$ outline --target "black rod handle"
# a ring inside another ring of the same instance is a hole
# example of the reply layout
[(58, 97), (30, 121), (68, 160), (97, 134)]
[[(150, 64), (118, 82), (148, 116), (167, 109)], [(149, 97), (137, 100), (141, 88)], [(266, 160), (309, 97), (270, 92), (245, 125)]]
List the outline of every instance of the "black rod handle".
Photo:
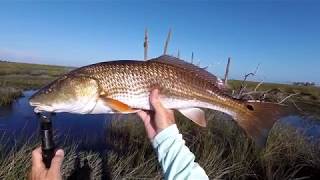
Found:
[(41, 140), (42, 157), (46, 168), (49, 169), (51, 165), (51, 162), (55, 154), (55, 144), (53, 140), (52, 123), (47, 117), (43, 116), (41, 118), (41, 128), (40, 132)]

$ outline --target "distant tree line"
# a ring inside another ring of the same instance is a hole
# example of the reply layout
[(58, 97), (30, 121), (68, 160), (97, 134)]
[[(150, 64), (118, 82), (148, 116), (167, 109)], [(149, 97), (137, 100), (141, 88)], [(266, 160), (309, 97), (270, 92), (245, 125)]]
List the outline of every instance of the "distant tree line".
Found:
[(315, 86), (315, 82), (293, 82), (293, 85), (304, 86)]

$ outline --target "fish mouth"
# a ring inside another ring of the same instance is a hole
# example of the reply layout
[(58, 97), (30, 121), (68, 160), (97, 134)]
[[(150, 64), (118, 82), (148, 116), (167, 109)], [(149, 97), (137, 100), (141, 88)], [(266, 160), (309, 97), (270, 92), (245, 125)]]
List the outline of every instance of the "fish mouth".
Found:
[(29, 103), (33, 108), (34, 106), (34, 112), (38, 113), (41, 112), (45, 111), (49, 112), (53, 111), (53, 108), (50, 106), (44, 105), (38, 102), (34, 102), (31, 100), (30, 99)]
[(53, 112), (54, 111), (52, 107), (48, 106), (37, 106), (34, 108), (34, 112), (38, 113), (43, 112)]
[(30, 102), (28, 103), (32, 106), (41, 106), (41, 104), (37, 102), (28, 101)]

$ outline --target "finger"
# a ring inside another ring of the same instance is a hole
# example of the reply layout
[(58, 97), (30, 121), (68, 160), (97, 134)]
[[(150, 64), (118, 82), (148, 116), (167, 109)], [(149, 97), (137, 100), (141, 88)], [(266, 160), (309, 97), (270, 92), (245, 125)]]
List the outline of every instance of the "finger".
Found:
[(138, 111), (137, 114), (144, 122), (148, 117), (148, 116), (147, 112), (146, 112), (142, 110), (140, 111)]
[(45, 167), (42, 160), (42, 152), (41, 147), (37, 147), (36, 149), (32, 151), (32, 167), (37, 169), (41, 168), (39, 169), (44, 169)]
[(152, 106), (156, 112), (164, 112), (165, 109), (164, 108), (160, 100), (159, 91), (158, 89), (155, 89), (151, 91), (150, 98), (150, 102)]
[(150, 120), (151, 120), (149, 112), (144, 111), (141, 111), (137, 112), (138, 115), (141, 119), (146, 127), (147, 127), (148, 124), (150, 124)]
[(58, 149), (60, 150), (57, 150), (53, 159), (52, 158), (51, 166), (49, 171), (53, 174), (60, 174), (60, 172), (63, 160), (64, 160), (64, 151), (62, 149)]
[(145, 129), (148, 137), (151, 141), (153, 139), (156, 133), (156, 130), (155, 129), (152, 121), (150, 121), (150, 118), (148, 122), (144, 122)]

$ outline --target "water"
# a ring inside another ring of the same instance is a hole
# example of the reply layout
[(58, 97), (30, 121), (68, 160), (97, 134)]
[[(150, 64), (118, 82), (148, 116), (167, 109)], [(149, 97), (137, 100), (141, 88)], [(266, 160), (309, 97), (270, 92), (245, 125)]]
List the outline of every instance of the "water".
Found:
[[(63, 141), (66, 139), (72, 139), (79, 142), (83, 142), (80, 146), (81, 149), (95, 150), (102, 151), (106, 148), (105, 139), (106, 135), (105, 126), (110, 123), (111, 115), (84, 115), (64, 113), (57, 113), (52, 119), (54, 128), (59, 140)], [(33, 135), (38, 135), (39, 127), (39, 120), (37, 115), (33, 111), (32, 107), (28, 103), (28, 99), (35, 91), (24, 91), (24, 97), (20, 98), (10, 106), (0, 108), (0, 136), (6, 134), (12, 142), (21, 137), (27, 138)], [(307, 118), (302, 118), (298, 116), (290, 116), (280, 120), (279, 123), (294, 127), (309, 139), (318, 141), (320, 137), (320, 121)]]
[(287, 117), (286, 117), (279, 120), (279, 124), (280, 123), (290, 126), (295, 127), (297, 131), (304, 135), (310, 141), (319, 143), (320, 141), (320, 121), (316, 119), (309, 117), (291, 116)]
[[(65, 113), (57, 113), (51, 118), (53, 123), (54, 131), (60, 141), (64, 141), (66, 139), (71, 139), (75, 141), (84, 141), (81, 145), (81, 149), (99, 150), (103, 150), (106, 146), (105, 141), (106, 134), (105, 130), (105, 126), (110, 122), (111, 116), (109, 115), (85, 115)], [(39, 117), (33, 112), (33, 108), (28, 104), (28, 98), (36, 91), (24, 91), (24, 97), (20, 98), (14, 103), (10, 106), (0, 108), (0, 138), (4, 133), (11, 141), (15, 141), (15, 139), (26, 138), (32, 136), (37, 136), (39, 131)]]

